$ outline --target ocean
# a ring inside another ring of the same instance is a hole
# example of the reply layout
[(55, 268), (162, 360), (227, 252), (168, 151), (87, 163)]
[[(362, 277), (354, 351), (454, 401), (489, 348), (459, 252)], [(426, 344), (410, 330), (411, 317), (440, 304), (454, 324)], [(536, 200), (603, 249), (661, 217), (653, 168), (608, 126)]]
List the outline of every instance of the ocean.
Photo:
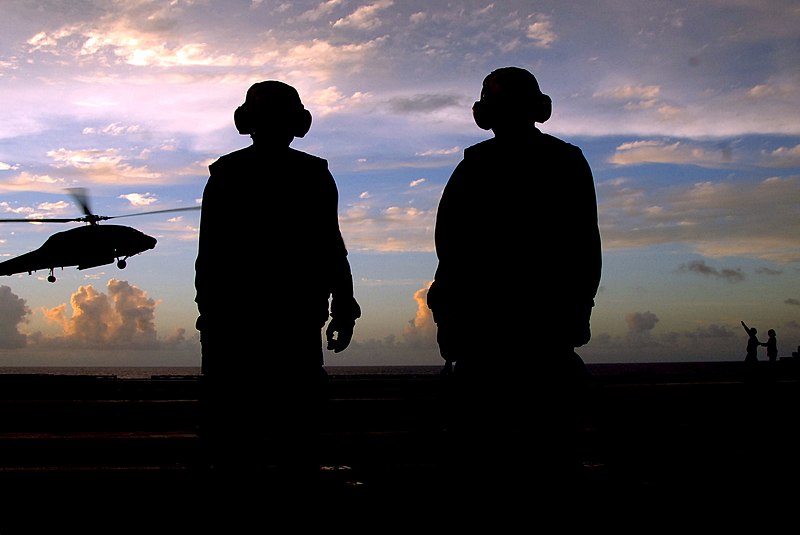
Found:
[[(93, 367), (0, 367), (0, 374), (66, 375), (86, 375), (115, 377), (121, 379), (146, 379), (156, 376), (160, 377), (171, 376), (195, 376), (200, 374), (200, 367)], [(419, 375), (438, 374), (442, 366), (325, 366), (330, 375)]]
[[(586, 364), (590, 373), (596, 377), (642, 376), (681, 377), (691, 376), (700, 377), (727, 376), (741, 369), (742, 361), (710, 361), (706, 362), (655, 362)], [(0, 374), (86, 375), (115, 377), (122, 379), (147, 379), (152, 377), (179, 376), (196, 376), (200, 374), (200, 367), (0, 367)], [(433, 375), (440, 373), (442, 366), (436, 365), (425, 366), (324, 366), (329, 375)], [(782, 359), (780, 368), (796, 369), (797, 359)], [(762, 365), (768, 364), (765, 360)]]

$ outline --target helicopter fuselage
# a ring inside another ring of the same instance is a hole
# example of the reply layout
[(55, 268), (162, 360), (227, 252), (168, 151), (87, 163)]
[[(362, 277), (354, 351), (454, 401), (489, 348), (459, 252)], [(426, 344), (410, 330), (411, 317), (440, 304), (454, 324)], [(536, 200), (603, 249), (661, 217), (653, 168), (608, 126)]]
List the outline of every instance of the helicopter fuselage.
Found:
[(80, 270), (118, 262), (120, 268), (124, 267), (126, 258), (154, 248), (158, 240), (131, 227), (108, 224), (91, 224), (56, 233), (49, 238), (37, 249), (0, 263), (0, 276), (21, 273), (29, 273), (44, 269), (50, 270), (51, 279), (56, 280), (51, 276), (54, 268), (75, 266)]

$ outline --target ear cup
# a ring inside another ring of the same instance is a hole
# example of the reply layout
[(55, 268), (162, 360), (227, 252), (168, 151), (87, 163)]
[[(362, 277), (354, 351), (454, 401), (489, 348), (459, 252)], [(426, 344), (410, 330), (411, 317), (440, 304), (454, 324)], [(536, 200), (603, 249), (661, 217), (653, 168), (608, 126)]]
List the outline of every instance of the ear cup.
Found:
[(542, 123), (546, 122), (551, 116), (552, 112), (552, 101), (549, 95), (542, 94), (539, 104), (537, 108), (534, 113), (534, 118), (535, 122)]
[(241, 135), (251, 135), (254, 131), (254, 121), (249, 106), (245, 104), (237, 107), (234, 113), (234, 123), (237, 130)]
[(310, 128), (312, 121), (312, 117), (310, 113), (307, 109), (303, 108), (296, 114), (296, 120), (293, 131), (294, 136), (299, 138), (303, 138), (308, 132)]
[(473, 105), (472, 110), (474, 120), (478, 127), (485, 130), (490, 130), (492, 126), (491, 114), (489, 113), (485, 104), (480, 101), (476, 101)]
[[(250, 135), (254, 133), (256, 128), (257, 119), (251, 106), (246, 103), (236, 108), (234, 115), (234, 123), (237, 130), (241, 135)], [(309, 111), (304, 108), (300, 108), (290, 119), (292, 133), (295, 137), (302, 138), (308, 133), (312, 122), (312, 117)]]
[[(494, 124), (494, 119), (491, 111), (491, 107), (488, 103), (481, 101), (476, 101), (473, 105), (472, 110), (474, 121), (479, 127), (485, 130), (489, 130), (493, 128)], [(544, 123), (551, 117), (552, 111), (552, 100), (548, 95), (542, 94), (532, 113), (533, 120), (538, 123)]]

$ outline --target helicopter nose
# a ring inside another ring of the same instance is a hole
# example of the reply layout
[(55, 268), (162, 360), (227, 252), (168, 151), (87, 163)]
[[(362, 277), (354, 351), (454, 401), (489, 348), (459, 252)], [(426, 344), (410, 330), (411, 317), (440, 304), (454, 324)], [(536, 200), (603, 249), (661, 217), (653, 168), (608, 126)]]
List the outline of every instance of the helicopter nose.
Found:
[(147, 250), (152, 249), (156, 246), (157, 242), (157, 239), (153, 237), (146, 235), (145, 236), (144, 243)]

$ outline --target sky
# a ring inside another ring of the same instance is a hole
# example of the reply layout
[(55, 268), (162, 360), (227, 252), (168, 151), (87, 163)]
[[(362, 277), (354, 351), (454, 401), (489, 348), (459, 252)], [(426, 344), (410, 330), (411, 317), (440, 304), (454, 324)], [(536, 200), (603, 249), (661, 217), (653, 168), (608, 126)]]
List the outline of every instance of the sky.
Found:
[[(577, 351), (587, 363), (744, 360), (747, 336), (740, 322), (756, 328), (763, 342), (769, 328), (777, 332), (779, 355), (787, 357), (800, 346), (800, 6), (793, 0), (400, 1), (136, 0), (35, 1), (0, 0), (0, 218), (81, 217), (67, 188), (87, 188), (94, 214), (111, 216), (200, 205), (210, 162), (251, 142), (234, 129), (233, 114), (251, 83), (275, 78), (295, 86), (314, 119), (309, 134), (291, 146), (326, 158), (339, 188), (340, 224), (349, 252), (357, 298), (363, 309), (350, 347), (342, 353), (325, 352), (325, 365), (441, 365), (425, 294), (437, 266), (432, 237), (439, 197), (464, 148), (492, 136), (475, 125), (470, 112), (485, 76), (495, 68), (514, 65), (530, 69), (553, 100), (553, 115), (540, 129), (581, 147), (593, 169), (605, 265), (592, 319), (592, 341)], [(156, 249), (130, 258), (124, 271), (113, 264), (85, 270), (57, 269), (55, 283), (46, 282), (47, 271), (0, 277), (0, 366), (199, 366), (200, 360), (193, 281), (200, 211), (140, 215), (119, 221), (158, 238)], [(52, 234), (80, 224), (4, 223), (0, 225), (0, 261), (35, 249)], [(260, 283), (266, 262), (257, 242), (219, 282), (238, 293)], [(271, 200), (244, 196), (231, 213), (270, 209)], [(520, 297), (521, 307), (547, 307), (548, 281), (540, 281), (541, 294)], [(476, 292), (504, 292), (503, 281), (476, 281)], [(529, 246), (535, 262), (559, 262), (537, 247), (534, 235)], [(475, 310), (475, 330), (483, 317), (498, 310)], [(485, 188), (504, 187), (488, 179)]]

